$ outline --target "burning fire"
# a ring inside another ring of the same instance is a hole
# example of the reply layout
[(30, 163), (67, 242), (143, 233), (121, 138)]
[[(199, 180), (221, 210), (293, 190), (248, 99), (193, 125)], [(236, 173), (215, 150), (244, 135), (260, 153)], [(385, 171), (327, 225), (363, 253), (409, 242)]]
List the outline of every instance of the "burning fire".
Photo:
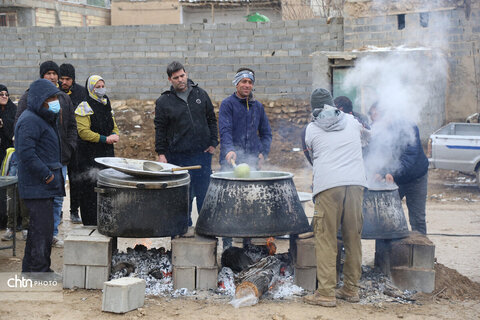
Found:
[(269, 250), (269, 255), (271, 256), (275, 255), (276, 251), (276, 246), (274, 242), (274, 238), (272, 237), (271, 237), (267, 239), (267, 245), (266, 245)]
[(139, 240), (138, 238), (135, 244), (136, 245), (142, 245), (149, 249), (152, 247), (152, 239), (150, 238), (140, 238)]

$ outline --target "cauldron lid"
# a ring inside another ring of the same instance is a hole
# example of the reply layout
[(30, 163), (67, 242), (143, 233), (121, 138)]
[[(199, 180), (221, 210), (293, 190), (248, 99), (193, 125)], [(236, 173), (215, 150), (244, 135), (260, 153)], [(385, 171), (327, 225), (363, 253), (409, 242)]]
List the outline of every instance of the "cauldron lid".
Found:
[[(187, 173), (187, 170), (175, 171), (176, 172), (168, 171), (154, 171), (144, 170), (144, 162), (154, 162), (152, 161), (135, 159), (131, 159), (119, 157), (99, 157), (94, 159), (96, 162), (106, 167), (112, 168), (132, 176), (143, 177), (159, 177), (175, 175), (181, 175)], [(165, 169), (179, 168), (178, 166), (171, 164), (167, 163), (163, 163), (157, 162)]]
[(98, 173), (98, 177), (97, 184), (100, 186), (127, 188), (144, 189), (161, 189), (172, 188), (187, 185), (190, 183), (190, 177), (188, 173), (156, 177), (138, 177), (126, 174), (114, 169), (110, 168), (102, 170)]

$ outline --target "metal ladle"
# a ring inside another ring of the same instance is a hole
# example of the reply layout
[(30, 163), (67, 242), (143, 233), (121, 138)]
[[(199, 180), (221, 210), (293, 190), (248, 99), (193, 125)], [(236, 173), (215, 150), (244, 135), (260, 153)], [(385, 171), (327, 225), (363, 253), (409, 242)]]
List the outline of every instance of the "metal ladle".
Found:
[(143, 164), (143, 170), (147, 171), (160, 172), (173, 172), (177, 171), (188, 170), (201, 169), (202, 165), (189, 166), (181, 167), (169, 168), (165, 169), (159, 164), (155, 162), (149, 161), (145, 161)]

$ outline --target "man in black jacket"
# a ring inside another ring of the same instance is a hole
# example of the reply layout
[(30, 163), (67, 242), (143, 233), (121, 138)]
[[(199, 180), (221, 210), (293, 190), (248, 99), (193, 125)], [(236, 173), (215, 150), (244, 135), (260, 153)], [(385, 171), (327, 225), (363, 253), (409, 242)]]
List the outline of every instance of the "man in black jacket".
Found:
[[(75, 69), (73, 65), (65, 63), (60, 65), (59, 72), (60, 70), (59, 79), (60, 89), (67, 94), (68, 94), (72, 102), (74, 109), (82, 102), (86, 99), (86, 89), (75, 82)], [(78, 176), (79, 173), (77, 160), (76, 149), (72, 153), (70, 161), (67, 166), (69, 179), (70, 203), (70, 219), (72, 223), (77, 224), (81, 223), (78, 210), (80, 205), (79, 192), (81, 185), (79, 185)]]
[[(195, 196), (199, 213), (210, 181), (212, 155), (218, 143), (218, 132), (216, 119), (212, 103), (207, 93), (196, 84), (189, 79), (184, 67), (180, 62), (174, 61), (167, 66), (168, 79), (171, 84), (171, 88), (163, 93), (156, 102), (154, 125), (156, 130), (155, 143), (155, 150), (158, 155), (158, 161), (182, 166), (199, 165), (203, 167), (199, 170), (193, 170), (189, 172), (191, 177), (190, 190), (190, 211), (192, 201)], [(188, 224), (192, 225), (190, 214)]]
[[(62, 172), (65, 178), (68, 164), (69, 164), (72, 154), (76, 148), (77, 140), (77, 127), (74, 112), (74, 108), (70, 97), (65, 93), (61, 91), (57, 96), (60, 103), (61, 108), (58, 119), (58, 127), (61, 143), (61, 154)], [(58, 87), (58, 83), (59, 67), (54, 61), (45, 61), (40, 66), (40, 78), (46, 79), (50, 81), (56, 86)], [(63, 247), (63, 242), (58, 236), (58, 225), (60, 224), (62, 211), (63, 197), (55, 197), (53, 206), (54, 208), (54, 236), (52, 244), (56, 247)], [(27, 99), (29, 91), (27, 90), (21, 97), (18, 103), (17, 112), (15, 116), (15, 123), (16, 123), (21, 114), (27, 109)]]

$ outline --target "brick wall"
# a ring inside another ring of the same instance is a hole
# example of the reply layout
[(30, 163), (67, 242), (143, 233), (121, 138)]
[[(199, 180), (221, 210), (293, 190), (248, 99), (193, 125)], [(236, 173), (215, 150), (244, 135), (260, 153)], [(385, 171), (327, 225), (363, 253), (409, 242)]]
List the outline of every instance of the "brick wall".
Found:
[(166, 65), (173, 60), (184, 62), (191, 79), (207, 90), (213, 100), (220, 101), (235, 90), (231, 83), (236, 69), (242, 66), (250, 66), (257, 72), (256, 97), (263, 100), (294, 99), (308, 99), (311, 91), (312, 79), (311, 53), (318, 50), (329, 51), (343, 51), (343, 25), (340, 19), (334, 20), (328, 24), (325, 19), (308, 20), (272, 22), (267, 24), (256, 23), (137, 26), (66, 27), (46, 28), (37, 27), (19, 28), (3, 28), (0, 37), (0, 83), (4, 83), (15, 96), (21, 94), (38, 75), (39, 64), (46, 60), (53, 60), (60, 64), (64, 62), (72, 63), (77, 68), (77, 81), (83, 84), (89, 74), (99, 74), (105, 78), (112, 99), (155, 99), (169, 86), (166, 74)]

